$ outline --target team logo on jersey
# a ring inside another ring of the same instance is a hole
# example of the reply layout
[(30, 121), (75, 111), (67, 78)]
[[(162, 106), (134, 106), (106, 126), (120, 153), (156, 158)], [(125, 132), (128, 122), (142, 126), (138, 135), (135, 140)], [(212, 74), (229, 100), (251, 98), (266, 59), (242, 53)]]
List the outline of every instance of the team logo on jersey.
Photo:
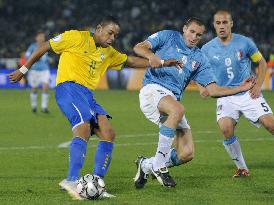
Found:
[(176, 47), (176, 48), (179, 53), (183, 50), (179, 48), (177, 44)]
[(100, 57), (102, 61), (103, 61), (105, 57), (104, 54), (105, 53), (101, 53)]
[(241, 60), (243, 56), (243, 52), (239, 50), (239, 51), (236, 52), (236, 56), (239, 61)]
[(230, 58), (225, 58), (225, 65), (227, 66), (231, 66), (232, 62)]
[(59, 42), (61, 39), (61, 34), (60, 34), (55, 37), (51, 39), (55, 42)]
[(219, 57), (221, 56), (215, 55), (212, 57), (218, 60), (219, 60)]
[(192, 61), (192, 70), (196, 70), (198, 68), (198, 64), (197, 61)]
[(187, 56), (183, 55), (181, 60), (183, 61), (181, 62), (185, 65), (187, 62)]

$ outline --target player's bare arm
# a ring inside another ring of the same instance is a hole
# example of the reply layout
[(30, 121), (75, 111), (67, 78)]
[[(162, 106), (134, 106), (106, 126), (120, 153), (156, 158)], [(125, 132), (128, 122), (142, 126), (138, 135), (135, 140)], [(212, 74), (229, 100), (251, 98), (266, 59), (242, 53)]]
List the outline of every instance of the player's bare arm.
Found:
[(8, 74), (10, 81), (10, 82), (14, 83), (17, 82), (22, 79), (22, 77), (26, 74), (27, 70), (31, 68), (32, 65), (42, 56), (51, 49), (50, 48), (49, 42), (44, 42), (36, 51), (32, 53), (32, 54), (28, 60), (26, 64), (19, 69), (9, 74)]
[(212, 83), (206, 86), (207, 91), (208, 91), (210, 96), (213, 97), (220, 97), (232, 95), (242, 92), (250, 90), (254, 85), (255, 83), (255, 79), (253, 78), (248, 78), (239, 86), (231, 88), (229, 87), (223, 87), (219, 86), (215, 83)]
[(257, 97), (261, 96), (261, 88), (265, 78), (267, 68), (267, 64), (265, 59), (263, 56), (258, 62), (258, 70), (256, 82), (253, 88), (249, 90), (251, 98), (256, 99), (254, 98), (259, 98)]
[[(146, 68), (151, 66), (148, 60), (144, 58), (133, 56), (128, 56), (128, 58), (126, 64), (128, 67), (135, 68)], [(165, 60), (163, 61), (163, 66), (181, 66), (181, 62), (178, 61), (173, 59), (168, 59), (170, 60)], [(162, 66), (162, 65), (160, 66), (161, 68)]]
[(199, 90), (200, 95), (202, 98), (206, 98), (206, 97), (210, 96), (208, 90), (204, 87), (197, 83), (196, 84)]
[(154, 54), (151, 49), (151, 45), (148, 41), (144, 41), (135, 45), (133, 49), (134, 51), (137, 55), (142, 57), (148, 59), (149, 65), (148, 67), (157, 68), (165, 66), (175, 66), (179, 69), (181, 69), (183, 66), (182, 62), (178, 61), (174, 59), (164, 60), (160, 59), (160, 57)]

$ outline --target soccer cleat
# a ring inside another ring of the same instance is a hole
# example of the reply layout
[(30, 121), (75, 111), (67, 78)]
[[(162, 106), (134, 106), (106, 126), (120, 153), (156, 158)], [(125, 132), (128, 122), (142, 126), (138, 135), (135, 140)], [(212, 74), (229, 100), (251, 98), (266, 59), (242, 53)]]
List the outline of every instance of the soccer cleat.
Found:
[(173, 179), (169, 174), (167, 167), (163, 167), (156, 171), (152, 169), (152, 173), (157, 179), (160, 184), (166, 187), (175, 187), (176, 185), (176, 183)]
[(32, 108), (31, 112), (32, 111), (34, 113), (38, 112), (37, 111), (37, 108)]
[(135, 163), (137, 167), (137, 172), (135, 178), (134, 177), (135, 187), (136, 189), (140, 189), (144, 187), (147, 182), (147, 180), (149, 176), (148, 174), (144, 173), (141, 167), (142, 162), (146, 159), (145, 157), (141, 156), (139, 156), (135, 162)]
[(66, 179), (62, 180), (59, 184), (60, 188), (60, 190), (67, 191), (70, 196), (75, 200), (85, 200), (78, 194), (77, 189), (77, 181), (69, 181)]
[(235, 175), (234, 173), (233, 178), (245, 177), (249, 177), (250, 175), (249, 171), (246, 169), (237, 169)]
[(99, 199), (108, 198), (112, 198), (117, 197), (109, 193), (108, 193), (105, 189), (99, 197)]
[(40, 111), (43, 113), (44, 113), (48, 114), (49, 112), (48, 108), (45, 108)]

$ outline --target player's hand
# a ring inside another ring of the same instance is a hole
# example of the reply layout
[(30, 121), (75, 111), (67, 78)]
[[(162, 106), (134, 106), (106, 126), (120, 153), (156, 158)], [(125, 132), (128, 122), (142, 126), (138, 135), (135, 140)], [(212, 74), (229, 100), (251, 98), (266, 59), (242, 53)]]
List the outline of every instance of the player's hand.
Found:
[(255, 85), (256, 81), (255, 77), (253, 76), (249, 78), (245, 80), (244, 80), (240, 86), (242, 90), (243, 91), (247, 91), (249, 90)]
[(249, 91), (249, 93), (252, 99), (255, 99), (261, 96), (261, 87), (256, 83)]
[(152, 68), (162, 67), (162, 63), (160, 57), (156, 55), (152, 54), (154, 55), (151, 55), (148, 57), (149, 63)]
[(167, 67), (171, 66), (175, 66), (179, 69), (182, 69), (183, 67), (183, 63), (180, 61), (174, 59), (170, 59), (168, 60), (164, 60), (164, 62), (163, 66), (167, 66)]
[(21, 80), (24, 75), (20, 70), (17, 70), (13, 72), (9, 74), (8, 74), (10, 82), (13, 83), (15, 83)]

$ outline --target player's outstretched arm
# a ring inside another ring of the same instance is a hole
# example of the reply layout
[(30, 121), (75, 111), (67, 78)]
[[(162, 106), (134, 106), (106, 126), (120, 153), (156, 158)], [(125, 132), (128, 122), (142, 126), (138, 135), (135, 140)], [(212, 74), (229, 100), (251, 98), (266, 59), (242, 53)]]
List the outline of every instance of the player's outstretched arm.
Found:
[(179, 69), (181, 69), (183, 66), (182, 62), (178, 61), (174, 59), (163, 60), (152, 52), (150, 43), (148, 41), (144, 41), (135, 45), (133, 49), (136, 54), (148, 60), (149, 65), (145, 67), (160, 68), (164, 66), (175, 66)]
[(36, 61), (47, 52), (51, 49), (50, 48), (49, 42), (44, 42), (37, 50), (33, 52), (31, 56), (29, 58), (26, 64), (24, 65), (19, 69), (9, 74), (8, 74), (10, 81), (10, 82), (14, 83), (17, 82), (22, 79), (22, 78)]
[(259, 97), (260, 95), (261, 97), (261, 88), (263, 84), (265, 77), (267, 69), (267, 64), (265, 59), (262, 55), (262, 57), (258, 62), (258, 69), (256, 82), (253, 88), (249, 90), (251, 98), (253, 98), (254, 99)]
[(207, 91), (208, 91), (210, 96), (213, 97), (220, 97), (232, 95), (242, 92), (250, 90), (254, 85), (255, 84), (255, 80), (253, 77), (245, 80), (240, 86), (234, 87), (225, 87), (219, 86), (215, 83), (212, 83), (206, 86)]
[(200, 96), (203, 98), (208, 98), (206, 97), (210, 96), (208, 90), (206, 88), (202, 86), (198, 83), (196, 83), (197, 86), (199, 90)]
[[(148, 60), (144, 58), (140, 57), (132, 56), (128, 56), (128, 58), (126, 64), (128, 67), (133, 68), (145, 68), (150, 67), (150, 64)], [(181, 62), (177, 62), (179, 61), (172, 59), (168, 59), (170, 60), (163, 60), (161, 67), (164, 66), (180, 66), (181, 69), (182, 65)]]

